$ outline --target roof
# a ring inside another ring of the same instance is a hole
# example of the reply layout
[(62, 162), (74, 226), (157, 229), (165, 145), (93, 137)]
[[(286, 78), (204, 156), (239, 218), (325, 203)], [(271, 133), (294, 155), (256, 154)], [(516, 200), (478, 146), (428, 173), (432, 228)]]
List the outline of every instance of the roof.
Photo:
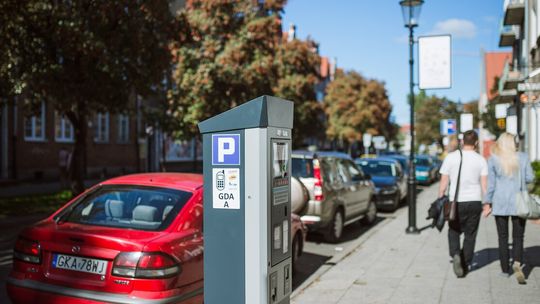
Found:
[(320, 70), (320, 76), (323, 78), (325, 78), (329, 76), (330, 74), (330, 66), (329, 61), (327, 57), (321, 57)]
[(328, 157), (344, 158), (348, 159), (352, 159), (348, 154), (336, 151), (313, 151), (297, 150), (293, 150), (292, 152), (292, 156), (307, 158)]
[(505, 63), (512, 59), (512, 52), (485, 52), (484, 56), (485, 78), (486, 76), (485, 82), (486, 86), (485, 89), (489, 100), (491, 100), (499, 94), (496, 93), (492, 94), (491, 92), (495, 85), (495, 76), (500, 78), (503, 72)]
[(359, 158), (355, 159), (355, 162), (362, 161), (385, 161), (395, 163), (399, 163), (399, 161), (397, 159), (389, 157), (382, 156), (382, 157), (364, 158)]
[(140, 174), (134, 174), (117, 177), (107, 180), (101, 183), (103, 185), (134, 185), (149, 186), (179, 189), (194, 191), (203, 186), (203, 174), (179, 173), (142, 173)]

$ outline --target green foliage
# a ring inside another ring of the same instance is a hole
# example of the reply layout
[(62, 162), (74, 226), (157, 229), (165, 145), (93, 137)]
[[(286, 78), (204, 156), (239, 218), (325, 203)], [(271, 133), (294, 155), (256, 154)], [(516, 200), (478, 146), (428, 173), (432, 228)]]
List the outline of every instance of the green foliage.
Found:
[(497, 120), (495, 117), (495, 103), (491, 102), (486, 106), (486, 112), (485, 112), (481, 114), (481, 118), (484, 124), (484, 128), (486, 129), (497, 138), (498, 138), (500, 134), (502, 134), (505, 130), (500, 128), (497, 124)]
[(327, 134), (329, 138), (350, 143), (361, 140), (364, 133), (368, 133), (374, 135), (383, 135), (389, 140), (393, 139), (397, 133), (397, 125), (390, 122), (390, 116), (392, 107), (388, 99), (388, 95), (383, 83), (376, 80), (365, 78), (355, 71), (343, 72), (339, 71), (334, 81), (328, 85), (325, 100), (325, 106), (328, 119), (328, 123)]
[(178, 38), (178, 24), (170, 13), (168, 1), (120, 0), (67, 1), (37, 0), (30, 1), (6, 0), (0, 2), (0, 59), (0, 95), (6, 97), (18, 97), (19, 102), (32, 106), (46, 101), (48, 105), (69, 118), (75, 129), (75, 147), (72, 160), (75, 193), (82, 191), (83, 158), (89, 118), (96, 112), (128, 112), (136, 95), (146, 97), (156, 94), (170, 64), (169, 40)]
[(197, 124), (201, 121), (261, 95), (275, 95), (295, 102), (295, 142), (301, 142), (302, 138), (310, 135), (319, 128), (315, 124), (319, 109), (315, 100), (314, 86), (317, 80), (317, 68), (320, 58), (310, 47), (310, 42), (295, 40), (288, 42), (282, 40), (281, 15), (285, 1), (266, 1), (262, 4), (257, 1), (249, 1), (194, 0), (188, 2), (183, 13), (189, 32), (189, 40), (175, 48), (175, 67), (173, 73), (173, 86), (168, 95), (170, 107), (169, 112), (172, 123), (168, 126), (177, 138), (190, 138), (198, 133)]
[(427, 96), (422, 90), (419, 95), (415, 100), (415, 126), (416, 140), (417, 144), (431, 144), (435, 142), (440, 143), (442, 142), (442, 137), (440, 134), (440, 121), (443, 119), (458, 118), (457, 104), (445, 98), (441, 98), (434, 95)]
[(533, 190), (532, 191), (533, 194), (540, 195), (540, 161), (534, 161), (531, 163), (534, 173), (535, 177)]
[(69, 191), (63, 191), (57, 193), (41, 195), (24, 196), (22, 197), (4, 198), (0, 199), (0, 217), (13, 216), (17, 216), (40, 213), (52, 213), (69, 201), (72, 197), (72, 193)]

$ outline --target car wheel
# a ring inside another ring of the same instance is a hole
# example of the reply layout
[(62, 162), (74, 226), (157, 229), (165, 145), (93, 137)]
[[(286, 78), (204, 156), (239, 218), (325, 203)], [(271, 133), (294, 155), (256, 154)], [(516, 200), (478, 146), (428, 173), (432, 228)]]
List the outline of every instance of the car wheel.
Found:
[(301, 256), (302, 252), (302, 243), (300, 235), (298, 233), (294, 236), (292, 244), (292, 267), (293, 273), (297, 273), (298, 269), (297, 262), (298, 258)]
[(366, 225), (370, 225), (374, 223), (376, 219), (377, 213), (377, 209), (375, 204), (374, 201), (370, 201), (367, 211), (365, 215), (362, 219), (362, 223)]
[(327, 232), (325, 236), (326, 240), (332, 243), (334, 243), (338, 241), (341, 237), (343, 232), (344, 223), (344, 219), (343, 212), (341, 209), (337, 209), (329, 226)]

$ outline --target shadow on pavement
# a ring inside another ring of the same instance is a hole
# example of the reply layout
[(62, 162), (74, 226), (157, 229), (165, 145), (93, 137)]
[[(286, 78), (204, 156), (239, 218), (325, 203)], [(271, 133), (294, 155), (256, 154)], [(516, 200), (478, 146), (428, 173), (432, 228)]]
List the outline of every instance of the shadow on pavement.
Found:
[[(368, 226), (363, 224), (359, 221), (344, 227), (343, 234), (339, 242), (333, 244), (336, 245), (347, 242), (351, 241), (358, 238), (366, 232), (372, 227), (383, 221), (385, 218), (377, 216), (376, 220), (373, 224)], [(307, 237), (307, 241), (312, 242), (319, 243), (317, 244), (324, 243), (329, 243), (325, 241), (323, 235), (319, 233), (309, 233)]]
[[(534, 246), (530, 247), (524, 248), (524, 253), (525, 265), (523, 269), (524, 274), (528, 278), (530, 274), (535, 267), (540, 267), (540, 246)], [(494, 262), (499, 263), (499, 255), (498, 248), (487, 248), (479, 251), (475, 253), (475, 261), (478, 261), (476, 265), (475, 270), (477, 270), (490, 264)], [(512, 251), (510, 247), (510, 256), (512, 256)]]
[(526, 278), (528, 278), (530, 274), (535, 267), (540, 267), (540, 246), (532, 246), (534, 247), (530, 247), (524, 248), (524, 252), (525, 266), (523, 270), (524, 274), (525, 274)]
[(294, 291), (298, 286), (299, 286), (321, 267), (331, 257), (325, 256), (304, 252), (301, 257), (297, 261), (298, 268), (297, 266), (298, 271), (293, 274), (292, 287)]

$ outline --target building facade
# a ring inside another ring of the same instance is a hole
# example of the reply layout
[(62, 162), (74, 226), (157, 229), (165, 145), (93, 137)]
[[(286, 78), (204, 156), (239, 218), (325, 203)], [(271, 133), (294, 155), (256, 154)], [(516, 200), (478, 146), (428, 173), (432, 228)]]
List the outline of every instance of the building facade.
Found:
[(532, 160), (540, 160), (539, 119), (538, 102), (540, 98), (540, 22), (539, 17), (540, 0), (505, 0), (503, 8), (504, 16), (502, 22), (499, 46), (512, 48), (512, 58), (506, 64), (500, 80), (499, 89), (500, 103), (509, 102), (510, 106), (507, 111), (506, 124), (506, 131), (520, 135), (520, 145), (522, 150), (527, 152)]
[[(2, 103), (0, 117), (1, 130), (0, 135), (0, 179), (14, 181), (58, 180), (61, 172), (60, 167), (68, 164), (74, 144), (75, 131), (69, 120), (64, 116), (56, 112), (51, 105), (44, 102), (30, 113), (15, 101)], [(86, 139), (86, 178), (100, 178), (138, 171), (144, 163), (145, 152), (141, 152), (141, 145), (137, 138), (137, 122), (135, 118), (122, 114), (98, 113), (89, 117), (88, 124), (88, 135)]]

